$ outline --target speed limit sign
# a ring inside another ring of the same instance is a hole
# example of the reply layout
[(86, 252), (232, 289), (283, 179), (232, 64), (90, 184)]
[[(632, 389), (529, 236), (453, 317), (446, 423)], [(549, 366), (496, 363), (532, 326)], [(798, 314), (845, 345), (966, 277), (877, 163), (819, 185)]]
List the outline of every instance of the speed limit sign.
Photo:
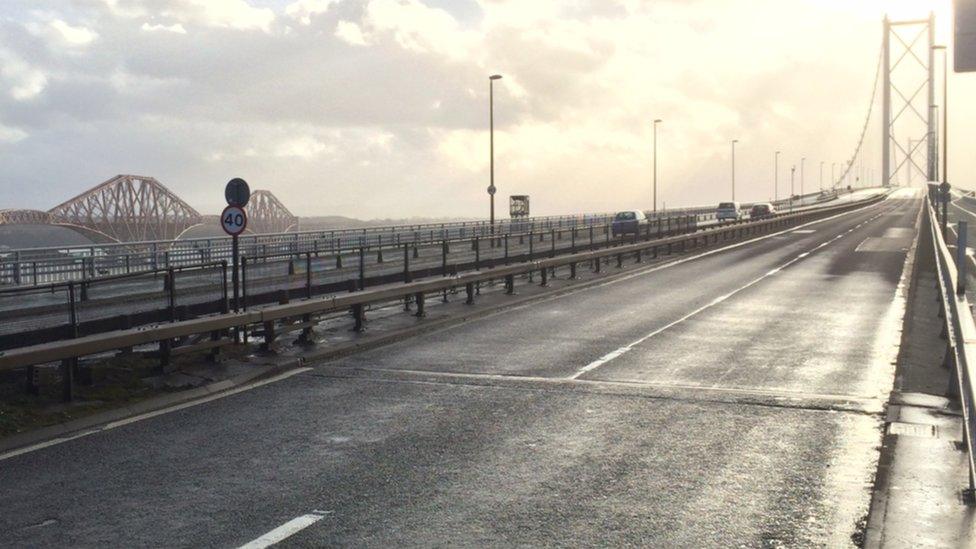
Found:
[(245, 229), (247, 225), (247, 217), (244, 209), (238, 206), (227, 206), (223, 211), (220, 217), (221, 226), (226, 233), (232, 236), (240, 235)]

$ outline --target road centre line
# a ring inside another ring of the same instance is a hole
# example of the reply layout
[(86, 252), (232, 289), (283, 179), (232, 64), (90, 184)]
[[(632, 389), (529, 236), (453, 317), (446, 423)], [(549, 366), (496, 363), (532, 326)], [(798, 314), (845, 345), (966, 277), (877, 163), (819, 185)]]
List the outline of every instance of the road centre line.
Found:
[(239, 549), (264, 549), (280, 542), (319, 521), (332, 512), (330, 511), (314, 511), (312, 512), (295, 518), (254, 540), (240, 547)]

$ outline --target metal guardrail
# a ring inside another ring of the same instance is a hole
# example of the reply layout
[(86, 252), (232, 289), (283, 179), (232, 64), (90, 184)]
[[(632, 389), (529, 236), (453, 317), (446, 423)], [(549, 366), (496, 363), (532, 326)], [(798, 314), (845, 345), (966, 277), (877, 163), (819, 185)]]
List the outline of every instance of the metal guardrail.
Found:
[[(494, 280), (504, 280), (508, 293), (514, 293), (516, 276), (538, 272), (543, 285), (547, 284), (550, 273), (561, 267), (569, 267), (571, 277), (575, 277), (579, 264), (589, 262), (598, 273), (604, 260), (615, 257), (618, 266), (622, 266), (626, 256), (641, 262), (644, 252), (656, 254), (660, 248), (680, 244), (683, 248), (690, 243), (692, 247), (732, 236), (736, 238), (751, 234), (758, 234), (862, 207), (883, 200), (883, 195), (865, 200), (793, 213), (778, 214), (765, 219), (719, 226), (699, 232), (627, 244), (616, 247), (569, 254), (505, 266), (486, 265), (486, 269), (433, 277), (423, 280), (388, 284), (380, 287), (317, 298), (242, 312), (220, 314), (208, 317), (104, 333), (0, 352), (0, 371), (33, 366), (39, 364), (61, 361), (64, 399), (71, 400), (74, 372), (79, 357), (158, 342), (161, 355), (168, 358), (174, 339), (210, 335), (210, 340), (195, 344), (201, 349), (214, 348), (229, 330), (256, 325), (262, 330), (267, 343), (271, 344), (280, 332), (301, 329), (304, 335), (316, 323), (311, 317), (351, 311), (358, 330), (365, 324), (365, 306), (380, 303), (395, 302), (412, 297), (417, 306), (417, 316), (424, 316), (424, 296), (464, 288), (468, 303), (474, 303), (476, 285)], [(300, 319), (276, 330), (276, 324), (290, 319)]]
[(969, 470), (969, 491), (976, 489), (976, 445), (973, 438), (976, 414), (976, 390), (972, 368), (976, 365), (976, 322), (966, 295), (966, 229), (964, 220), (959, 222), (958, 241), (954, 251), (947, 244), (937, 213), (938, 208), (933, 206), (933, 198), (938, 196), (932, 185), (926, 203), (926, 215), (936, 257), (937, 277), (939, 282), (940, 304), (944, 314), (948, 349), (946, 357), (953, 367), (963, 414), (965, 444), (968, 456)]

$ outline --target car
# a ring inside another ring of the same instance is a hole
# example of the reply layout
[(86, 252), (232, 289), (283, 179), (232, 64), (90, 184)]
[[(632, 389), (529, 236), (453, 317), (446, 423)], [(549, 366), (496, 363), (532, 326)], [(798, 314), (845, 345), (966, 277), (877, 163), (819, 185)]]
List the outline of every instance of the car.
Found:
[(743, 219), (740, 202), (721, 202), (716, 209), (716, 218), (718, 222), (731, 220), (736, 221)]
[(762, 219), (772, 217), (776, 213), (773, 205), (769, 203), (755, 203), (750, 210), (750, 219)]
[(648, 223), (647, 218), (643, 211), (637, 210), (627, 210), (616, 213), (611, 225), (612, 229), (612, 233), (614, 237), (630, 234), (638, 234), (642, 227)]

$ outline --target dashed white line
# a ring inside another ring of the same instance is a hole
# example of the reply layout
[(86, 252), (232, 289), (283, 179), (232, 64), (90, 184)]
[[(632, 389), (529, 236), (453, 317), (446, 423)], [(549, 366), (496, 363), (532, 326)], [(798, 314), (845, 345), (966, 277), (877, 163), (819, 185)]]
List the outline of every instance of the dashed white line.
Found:
[(239, 547), (239, 549), (264, 549), (278, 543), (304, 529), (319, 521), (332, 511), (314, 511), (311, 513), (297, 517), (252, 541)]
[[(826, 241), (788, 261), (778, 266), (759, 277), (725, 295), (719, 297), (705, 305), (698, 308), (670, 323), (626, 345), (608, 353), (583, 367), (566, 379), (575, 380), (588, 373), (625, 354), (642, 343), (697, 315), (702, 312), (722, 303), (737, 294), (774, 275), (784, 269), (808, 256), (812, 253), (844, 237), (847, 233), (842, 233)], [(881, 216), (876, 216), (870, 219), (875, 219)]]

